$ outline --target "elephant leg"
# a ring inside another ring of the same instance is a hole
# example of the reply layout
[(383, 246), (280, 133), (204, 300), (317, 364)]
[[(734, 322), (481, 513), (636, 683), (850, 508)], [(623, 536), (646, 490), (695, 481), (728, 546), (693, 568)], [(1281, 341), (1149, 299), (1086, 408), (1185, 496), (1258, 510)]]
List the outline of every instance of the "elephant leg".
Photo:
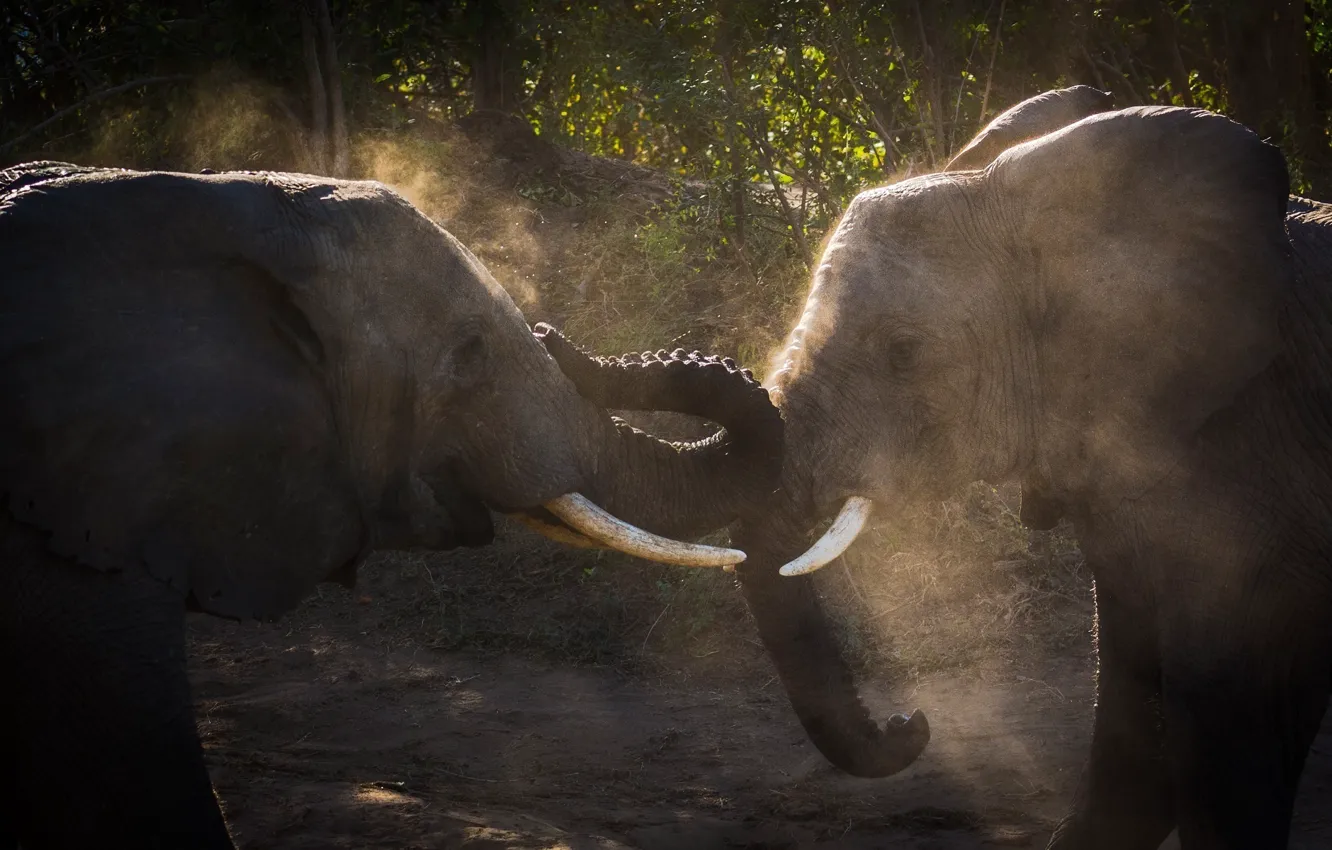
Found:
[[(15, 826), (16, 808), (12, 799), (7, 798), (0, 801), (0, 850), (18, 850), (18, 840)], [(5, 751), (0, 754), (4, 764), (13, 765), (14, 761), (9, 752)]]
[(49, 554), (41, 536), (0, 519), (0, 655), (13, 689), (6, 695), (10, 718), (3, 733), (16, 786), (9, 793), (13, 829), (26, 849), (100, 847), (234, 849), (211, 786), (193, 717), (186, 669), (183, 602), (178, 592), (144, 575), (100, 573)]
[(1098, 581), (1096, 594), (1098, 662), (1097, 698), (1089, 760), (1082, 776), (1071, 813), (1058, 825), (1048, 846), (1052, 850), (1156, 850), (1174, 826), (1172, 792), (1161, 726), (1160, 670), (1154, 630), (1150, 629), (1150, 616), (1143, 616), (1136, 606), (1128, 605)]
[(1171, 757), (1177, 794), (1180, 840), (1184, 850), (1263, 847), (1278, 850), (1287, 847), (1294, 802), (1306, 755), (1316, 736), (1328, 701), (1327, 657), (1313, 658), (1299, 646), (1286, 646), (1284, 650), (1179, 652), (1166, 665), (1164, 679), (1167, 747)]

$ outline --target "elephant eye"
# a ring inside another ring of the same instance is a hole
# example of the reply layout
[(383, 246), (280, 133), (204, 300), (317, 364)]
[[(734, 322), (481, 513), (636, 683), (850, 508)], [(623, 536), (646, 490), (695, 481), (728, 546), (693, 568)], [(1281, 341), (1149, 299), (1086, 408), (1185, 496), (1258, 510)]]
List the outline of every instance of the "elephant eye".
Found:
[(471, 386), (479, 382), (484, 375), (486, 360), (486, 343), (483, 335), (475, 331), (469, 331), (461, 337), (452, 350), (450, 358), (450, 371), (454, 380), (462, 386)]
[(918, 358), (920, 346), (920, 341), (912, 338), (896, 338), (888, 345), (888, 361), (891, 368), (895, 371), (900, 373), (908, 371), (914, 366)]

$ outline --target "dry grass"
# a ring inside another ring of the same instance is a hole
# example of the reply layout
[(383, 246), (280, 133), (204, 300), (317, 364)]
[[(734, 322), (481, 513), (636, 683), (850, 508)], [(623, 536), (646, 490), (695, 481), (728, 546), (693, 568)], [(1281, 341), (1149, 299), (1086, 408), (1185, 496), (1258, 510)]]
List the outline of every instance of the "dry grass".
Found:
[[(537, 536), (519, 525), (500, 519), (496, 543), (484, 548), (443, 553), (380, 553), (363, 566), (355, 595), (372, 610), (378, 624), (365, 639), (388, 650), (419, 648), (468, 651), (482, 654), (514, 652), (563, 664), (592, 664), (639, 670), (736, 662), (737, 642), (751, 659), (759, 660), (759, 645), (732, 577), (720, 571), (672, 567), (637, 560), (615, 552), (567, 549)], [(346, 592), (326, 585), (293, 617), (319, 623), (346, 610), (338, 601)]]
[(1034, 653), (1057, 652), (1088, 646), (1092, 612), (1091, 580), (1070, 529), (1064, 525), (1050, 532), (1030, 532), (1018, 521), (1019, 495), (1017, 487), (994, 488), (978, 482), (954, 499), (920, 507), (907, 516), (874, 524), (848, 553), (841, 566), (825, 571), (824, 591), (843, 617), (848, 644), (868, 664), (883, 663), (908, 676), (994, 663), (1010, 664)]

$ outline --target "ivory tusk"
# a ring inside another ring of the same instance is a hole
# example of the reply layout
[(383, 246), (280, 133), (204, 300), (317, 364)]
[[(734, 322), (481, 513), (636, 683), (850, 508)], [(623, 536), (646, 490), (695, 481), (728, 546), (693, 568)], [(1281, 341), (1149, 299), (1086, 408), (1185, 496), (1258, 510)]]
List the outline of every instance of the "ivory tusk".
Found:
[(597, 549), (606, 549), (605, 545), (574, 530), (564, 526), (552, 524), (522, 513), (514, 513), (509, 516), (545, 537), (560, 543), (578, 548)]
[(572, 528), (612, 548), (638, 557), (663, 563), (690, 566), (708, 567), (732, 565), (744, 561), (745, 553), (737, 550), (676, 541), (649, 533), (613, 516), (578, 493), (569, 493), (545, 503), (544, 507)]
[(864, 528), (873, 508), (873, 502), (868, 498), (856, 496), (848, 498), (837, 517), (822, 537), (801, 556), (780, 568), (781, 576), (797, 576), (814, 572), (830, 563), (846, 551)]

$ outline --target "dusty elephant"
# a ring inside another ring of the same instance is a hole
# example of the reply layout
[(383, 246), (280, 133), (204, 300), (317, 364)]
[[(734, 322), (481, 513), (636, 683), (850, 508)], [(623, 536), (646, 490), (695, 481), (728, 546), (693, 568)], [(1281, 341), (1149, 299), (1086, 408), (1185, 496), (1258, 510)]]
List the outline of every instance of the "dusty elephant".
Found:
[[(1062, 128), (1090, 115), (1111, 110), (1112, 99), (1109, 94), (1087, 86), (1074, 86), (1069, 88), (1047, 91), (1020, 102), (995, 118), (946, 166), (946, 171), (983, 169), (1008, 148)], [(1037, 470), (1032, 470), (1022, 485), (1020, 514), (1024, 524), (1036, 530), (1048, 530), (1055, 527), (1065, 514), (1065, 506), (1052, 496)], [(1305, 232), (1309, 213), (1317, 213), (1319, 203), (1292, 194), (1288, 200), (1288, 227), (1299, 234)], [(1332, 255), (1322, 253), (1323, 261), (1332, 273)]]
[(480, 545), (492, 538), (490, 510), (526, 513), (571, 536), (542, 505), (594, 538), (644, 555), (694, 563), (734, 562), (740, 553), (678, 543), (616, 525), (622, 519), (679, 535), (726, 524), (746, 502), (763, 499), (779, 481), (782, 423), (763, 388), (731, 362), (677, 354), (588, 365), (620, 407), (660, 407), (701, 414), (729, 429), (697, 445), (668, 444), (630, 428), (578, 394), (499, 285), (460, 243), (382, 185), (277, 174), (190, 175), (99, 170), (45, 163), (0, 172), (0, 410), (0, 553), (0, 652), (6, 671), (4, 758), (17, 782), (0, 809), (0, 837), (33, 848), (109, 846), (231, 848), (203, 761), (186, 678), (183, 620), (186, 608), (234, 618), (275, 618), (323, 581), (347, 579), (370, 549)]
[[(804, 312), (768, 384), (788, 423), (781, 506), (767, 521), (744, 524), (736, 540), (751, 556), (738, 569), (747, 598), (794, 707), (814, 743), (834, 764), (856, 775), (882, 776), (906, 767), (923, 751), (930, 733), (922, 715), (896, 716), (882, 729), (867, 715), (806, 574), (844, 552), (869, 513), (948, 493), (966, 482), (1036, 479), (1072, 519), (1096, 581), (1099, 676), (1091, 755), (1073, 809), (1051, 841), (1056, 848), (1155, 848), (1176, 824), (1184, 848), (1285, 847), (1301, 765), (1327, 705), (1332, 667), (1332, 334), (1332, 207), (1305, 201), (1287, 206), (1288, 176), (1281, 153), (1238, 124), (1204, 111), (1156, 107), (1100, 113), (1001, 153), (986, 169), (926, 176), (861, 194), (848, 209), (822, 256)], [(829, 532), (808, 550), (807, 530), (835, 513)]]

